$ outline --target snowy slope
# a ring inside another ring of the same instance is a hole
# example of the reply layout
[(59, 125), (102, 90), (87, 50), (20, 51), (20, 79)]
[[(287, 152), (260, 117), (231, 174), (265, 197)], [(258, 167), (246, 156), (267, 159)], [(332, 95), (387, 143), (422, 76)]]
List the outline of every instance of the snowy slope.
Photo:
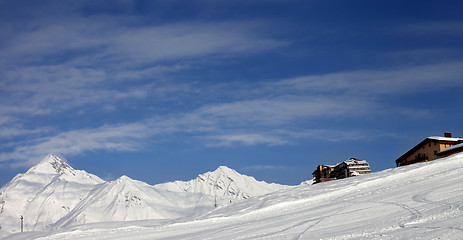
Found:
[(133, 239), (137, 240), (146, 239), (408, 239), (463, 239), (463, 173), (463, 154), (458, 154), (453, 156), (430, 162), (411, 165), (362, 176), (313, 185), (304, 185), (258, 197), (251, 198), (221, 207), (194, 219), (189, 218), (165, 222), (153, 221), (139, 221), (124, 223), (102, 223), (95, 225), (86, 225), (58, 230), (52, 233), (34, 232), (13, 235), (6, 239), (38, 239), (44, 240), (61, 239)]
[(125, 221), (151, 219), (166, 219), (184, 217), (196, 212), (203, 212), (214, 208), (214, 200), (212, 196), (201, 194), (172, 192), (165, 190), (155, 188), (143, 182), (139, 181), (133, 180), (126, 176), (122, 176), (117, 180), (103, 184), (94, 189), (88, 197), (80, 202), (71, 212), (55, 224), (55, 228), (72, 225), (88, 223), (112, 221)]
[(188, 181), (179, 181), (171, 182), (155, 185), (155, 187), (177, 192), (185, 192), (202, 193), (214, 196), (220, 199), (227, 199), (231, 200), (238, 199), (246, 199), (250, 197), (262, 195), (280, 190), (289, 188), (290, 186), (281, 185), (273, 183), (267, 183), (263, 181), (258, 181), (253, 177), (243, 175), (225, 166), (220, 166), (214, 171), (201, 174), (195, 179)]
[(42, 230), (53, 224), (75, 207), (80, 201), (85, 198), (91, 189), (104, 181), (96, 176), (89, 174), (84, 171), (75, 170), (57, 156), (51, 154), (46, 157), (37, 165), (33, 167), (23, 174), (19, 174), (10, 182), (0, 189), (0, 223), (1, 227), (0, 232), (0, 238), (15, 231), (19, 231), (20, 215), (24, 215), (24, 229), (28, 231), (35, 230)]

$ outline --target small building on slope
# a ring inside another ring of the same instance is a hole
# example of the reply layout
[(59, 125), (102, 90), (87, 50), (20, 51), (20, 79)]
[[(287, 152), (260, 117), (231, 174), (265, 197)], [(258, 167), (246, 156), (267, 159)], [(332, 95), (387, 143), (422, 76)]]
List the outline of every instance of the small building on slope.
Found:
[(355, 158), (351, 158), (335, 165), (318, 165), (317, 169), (312, 173), (314, 179), (314, 183), (324, 182), (339, 179), (355, 176), (363, 174), (367, 174), (371, 172), (368, 162), (364, 160), (360, 160)]
[(463, 138), (453, 138), (451, 133), (446, 132), (443, 137), (439, 137), (435, 136), (426, 138), (401, 156), (396, 160), (396, 167), (422, 162), (431, 161), (440, 158), (452, 155), (459, 152), (463, 152)]
[(367, 174), (371, 172), (369, 165), (366, 160), (361, 160), (353, 158), (350, 158), (338, 164), (334, 167), (333, 174), (336, 179), (340, 179), (349, 177), (356, 176), (363, 174)]

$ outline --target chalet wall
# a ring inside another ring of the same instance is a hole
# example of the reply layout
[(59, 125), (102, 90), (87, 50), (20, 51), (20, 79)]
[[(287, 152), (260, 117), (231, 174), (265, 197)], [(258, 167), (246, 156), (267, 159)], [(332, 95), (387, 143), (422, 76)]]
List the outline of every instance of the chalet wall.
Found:
[(434, 160), (438, 158), (437, 153), (448, 147), (449, 144), (441, 144), (437, 142), (435, 142), (429, 141), (429, 142), (425, 144), (420, 148), (409, 156), (403, 161), (401, 165), (406, 165), (418, 162), (429, 161), (430, 161)]

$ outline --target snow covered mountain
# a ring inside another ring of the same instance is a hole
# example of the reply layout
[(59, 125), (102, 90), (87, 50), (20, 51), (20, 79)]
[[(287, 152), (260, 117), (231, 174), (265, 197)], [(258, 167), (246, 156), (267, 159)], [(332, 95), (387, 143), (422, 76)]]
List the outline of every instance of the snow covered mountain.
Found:
[(117, 180), (103, 184), (97, 187), (68, 214), (61, 219), (55, 224), (55, 228), (78, 224), (113, 221), (128, 221), (150, 219), (170, 219), (184, 217), (196, 212), (203, 212), (214, 208), (214, 201), (213, 197), (202, 194), (170, 192), (170, 191), (155, 188), (143, 182), (139, 181), (133, 180), (126, 176), (122, 176)]
[(201, 174), (195, 179), (188, 181), (179, 181), (171, 182), (155, 185), (155, 187), (177, 192), (183, 192), (202, 193), (214, 196), (220, 199), (226, 199), (231, 200), (238, 199), (246, 199), (250, 197), (263, 195), (280, 190), (290, 188), (290, 186), (276, 184), (274, 183), (267, 183), (263, 181), (258, 181), (253, 177), (243, 175), (225, 166), (220, 166), (214, 171)]
[(405, 239), (463, 239), (463, 196), (463, 153), (433, 161), (410, 165), (361, 176), (312, 185), (304, 185), (249, 199), (215, 209), (199, 217), (165, 221), (136, 221), (122, 224), (112, 222), (78, 226), (60, 229), (52, 232), (33, 232), (11, 235), (6, 240), (33, 239), (49, 240), (106, 239), (132, 239), (137, 240), (160, 239), (315, 239), (333, 240), (382, 239), (386, 240)]
[(24, 216), (24, 231), (38, 231), (55, 229), (83, 224), (111, 221), (127, 221), (153, 219), (172, 219), (189, 216), (212, 210), (215, 205), (222, 206), (230, 203), (230, 200), (245, 199), (251, 196), (257, 196), (289, 187), (276, 184), (269, 184), (258, 181), (252, 177), (242, 175), (227, 167), (220, 167), (215, 171), (199, 175), (196, 179), (186, 182), (179, 181), (152, 186), (140, 181), (133, 180), (125, 175), (114, 181), (107, 182), (94, 175), (73, 168), (57, 156), (50, 154), (37, 165), (28, 170), (25, 174), (19, 174), (10, 182), (0, 189), (0, 238), (16, 232), (20, 231), (20, 216)]
[(19, 174), (10, 182), (0, 189), (0, 237), (19, 231), (20, 215), (24, 215), (24, 229), (31, 230), (42, 230), (46, 229), (72, 210), (95, 186), (104, 182), (103, 180), (96, 176), (83, 171), (75, 170), (57, 156), (51, 154), (46, 157), (37, 165), (33, 167), (23, 174)]

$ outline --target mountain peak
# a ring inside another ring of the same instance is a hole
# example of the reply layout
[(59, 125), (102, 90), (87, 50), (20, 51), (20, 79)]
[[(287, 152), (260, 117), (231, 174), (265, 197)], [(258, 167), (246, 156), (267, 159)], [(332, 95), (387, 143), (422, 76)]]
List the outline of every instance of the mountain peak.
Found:
[(234, 170), (226, 166), (220, 166), (213, 172), (218, 172), (231, 173), (235, 174), (238, 173)]
[(129, 177), (125, 175), (124, 175), (120, 177), (113, 182), (119, 183), (123, 183), (132, 182), (135, 181)]
[(52, 153), (50, 153), (38, 164), (30, 169), (28, 172), (44, 173), (49, 174), (61, 174), (67, 171), (70, 172), (74, 172), (75, 170), (61, 158)]
[(216, 170), (198, 175), (198, 178), (188, 181), (178, 181), (156, 185), (156, 187), (171, 191), (184, 192), (192, 192), (203, 193), (225, 199), (245, 199), (254, 196), (262, 195), (289, 187), (289, 186), (274, 184), (269, 184), (262, 181), (257, 181), (254, 177), (243, 175), (232, 169), (225, 166), (219, 166)]

